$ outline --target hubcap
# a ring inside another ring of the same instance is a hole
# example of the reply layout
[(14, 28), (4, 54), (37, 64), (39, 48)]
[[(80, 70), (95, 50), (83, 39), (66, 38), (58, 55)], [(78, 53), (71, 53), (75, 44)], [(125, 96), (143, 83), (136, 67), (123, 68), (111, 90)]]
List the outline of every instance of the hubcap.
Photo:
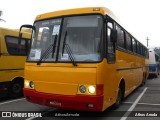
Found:
[(16, 83), (12, 85), (14, 86), (12, 88), (14, 93), (19, 93), (21, 90), (21, 88), (20, 84)]

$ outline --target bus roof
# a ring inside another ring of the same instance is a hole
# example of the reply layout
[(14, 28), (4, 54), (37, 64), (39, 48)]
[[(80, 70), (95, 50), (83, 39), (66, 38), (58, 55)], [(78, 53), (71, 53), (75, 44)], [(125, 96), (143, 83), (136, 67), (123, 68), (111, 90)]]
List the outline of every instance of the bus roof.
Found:
[(58, 11), (46, 13), (45, 14), (41, 14), (36, 17), (36, 21), (39, 20), (46, 19), (54, 17), (69, 15), (74, 15), (83, 14), (87, 14), (98, 13), (103, 15), (107, 14), (109, 16), (117, 22), (119, 21), (115, 15), (108, 9), (104, 7), (88, 7), (86, 8), (82, 8), (70, 9)]
[[(45, 13), (43, 14), (37, 15), (36, 20), (36, 21), (45, 19), (49, 19), (50, 18), (63, 16), (72, 15), (88, 14), (92, 14), (95, 13), (95, 14), (97, 13), (103, 15), (107, 15), (113, 19), (115, 21), (121, 26), (124, 27), (117, 17), (116, 17), (112, 11), (105, 7), (87, 7), (85, 8), (80, 8), (70, 9), (57, 11)], [(129, 31), (128, 33), (132, 36), (133, 36)], [(145, 48), (146, 46), (144, 45), (139, 41)], [(136, 39), (135, 36), (134, 38)]]
[[(0, 35), (2, 35), (6, 36), (6, 35), (19, 37), (19, 29), (12, 29), (0, 27)], [(31, 36), (31, 32), (27, 31), (23, 31), (21, 32), (25, 34), (23, 34), (24, 38), (30, 38)]]

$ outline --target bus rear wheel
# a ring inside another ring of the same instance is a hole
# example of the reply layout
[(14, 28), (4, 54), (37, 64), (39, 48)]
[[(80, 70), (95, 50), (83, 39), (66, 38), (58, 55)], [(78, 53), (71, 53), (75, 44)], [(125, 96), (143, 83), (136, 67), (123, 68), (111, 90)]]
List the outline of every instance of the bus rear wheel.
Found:
[(10, 86), (9, 91), (9, 97), (14, 98), (21, 96), (23, 93), (22, 91), (23, 87), (22, 83), (21, 83), (17, 81), (13, 81)]

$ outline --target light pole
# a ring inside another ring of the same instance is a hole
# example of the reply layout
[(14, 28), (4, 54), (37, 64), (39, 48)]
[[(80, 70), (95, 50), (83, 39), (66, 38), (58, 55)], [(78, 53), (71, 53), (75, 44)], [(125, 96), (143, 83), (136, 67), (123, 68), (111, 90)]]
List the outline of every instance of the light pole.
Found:
[(147, 36), (146, 41), (147, 39), (147, 48), (148, 46), (148, 41), (150, 40)]

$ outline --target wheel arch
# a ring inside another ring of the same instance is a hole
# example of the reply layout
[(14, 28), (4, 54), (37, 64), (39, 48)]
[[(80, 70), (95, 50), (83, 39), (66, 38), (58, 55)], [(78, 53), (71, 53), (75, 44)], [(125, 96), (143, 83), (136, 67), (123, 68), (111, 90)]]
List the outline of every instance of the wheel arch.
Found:
[(122, 99), (124, 99), (125, 95), (125, 88), (126, 90), (125, 80), (122, 78), (120, 81), (119, 85), (119, 89), (120, 87), (122, 91)]
[(24, 77), (20, 76), (17, 76), (13, 78), (12, 81), (13, 82), (18, 82), (22, 84), (24, 87)]

